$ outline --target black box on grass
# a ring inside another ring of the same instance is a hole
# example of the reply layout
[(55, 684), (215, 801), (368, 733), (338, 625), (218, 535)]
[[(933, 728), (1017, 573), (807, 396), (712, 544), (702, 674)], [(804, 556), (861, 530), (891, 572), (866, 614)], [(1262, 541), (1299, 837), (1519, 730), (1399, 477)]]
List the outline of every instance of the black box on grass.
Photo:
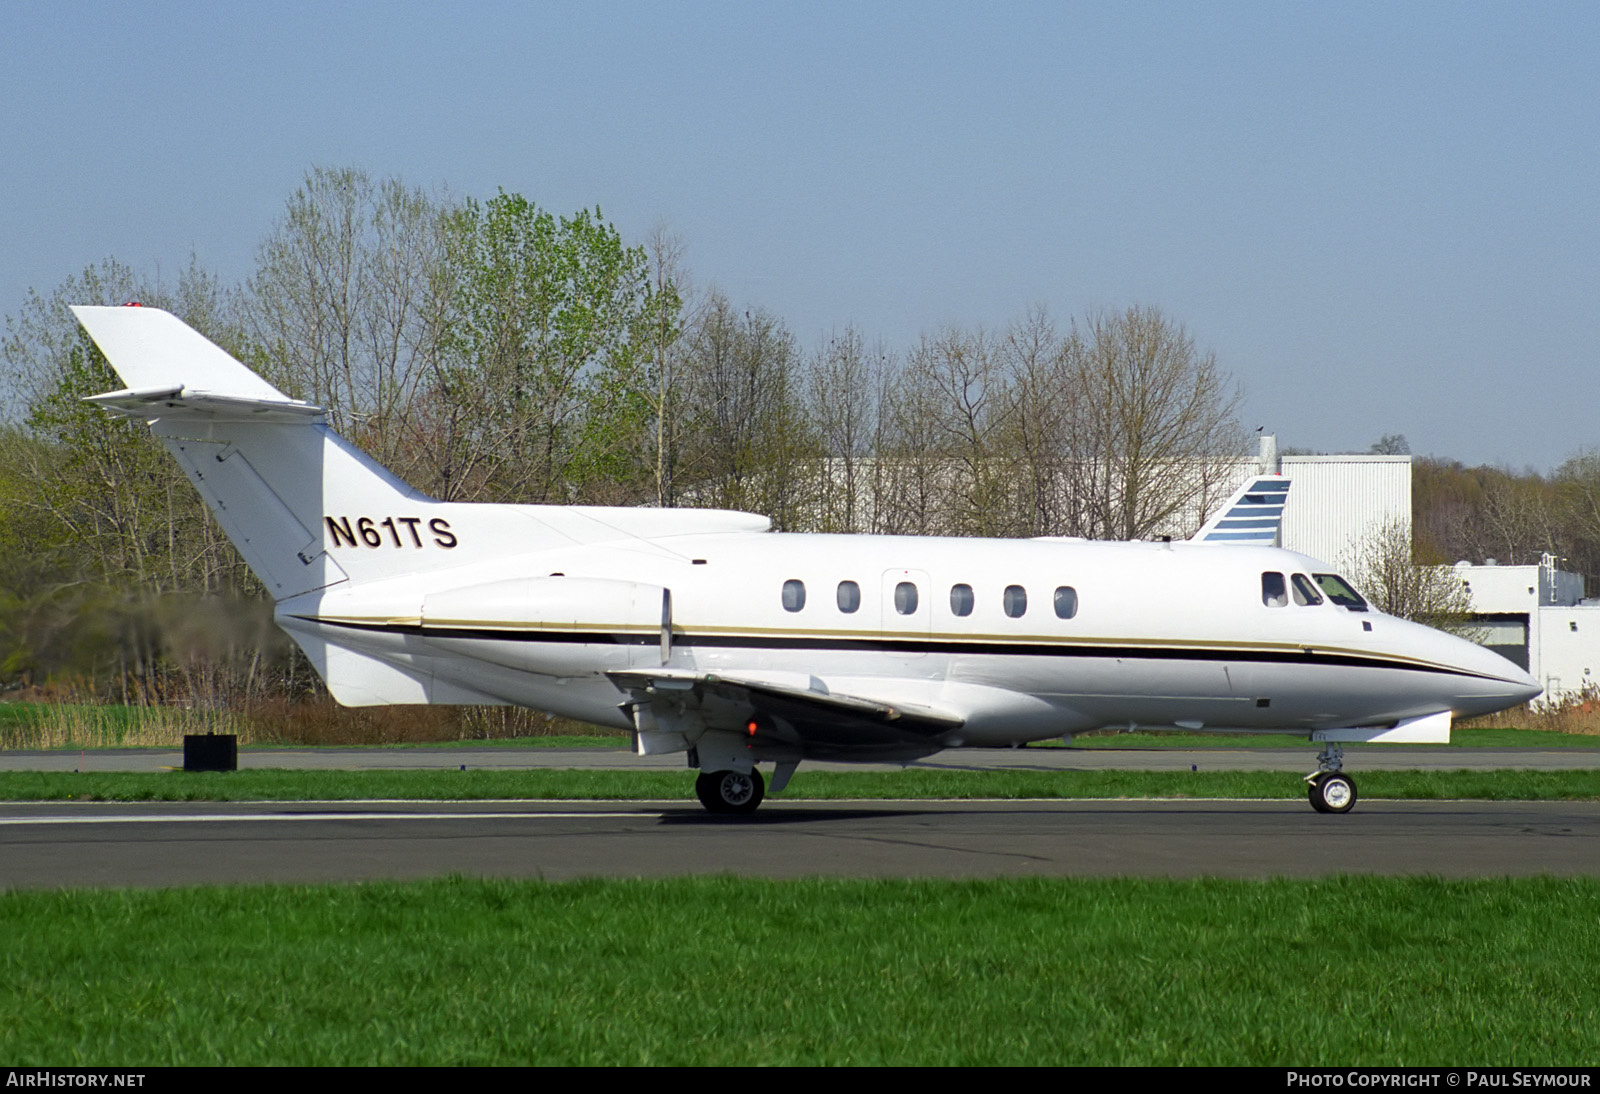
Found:
[(184, 738), (184, 770), (188, 772), (217, 771), (237, 771), (237, 737), (233, 734), (186, 734)]

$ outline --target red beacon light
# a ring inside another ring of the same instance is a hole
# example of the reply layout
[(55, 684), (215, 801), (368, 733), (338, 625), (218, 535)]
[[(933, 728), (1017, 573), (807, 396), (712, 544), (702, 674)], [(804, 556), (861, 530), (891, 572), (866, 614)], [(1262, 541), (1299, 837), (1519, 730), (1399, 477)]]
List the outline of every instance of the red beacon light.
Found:
[(142, 307), (144, 306), (141, 302), (137, 301), (129, 301), (122, 306), (129, 307)]

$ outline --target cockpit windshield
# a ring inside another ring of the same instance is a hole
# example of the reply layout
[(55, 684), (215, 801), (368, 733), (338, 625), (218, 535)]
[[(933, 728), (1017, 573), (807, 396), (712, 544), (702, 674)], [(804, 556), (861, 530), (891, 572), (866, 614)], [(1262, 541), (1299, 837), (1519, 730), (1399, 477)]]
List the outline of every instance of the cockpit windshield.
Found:
[(1345, 607), (1353, 611), (1368, 611), (1368, 602), (1340, 576), (1329, 573), (1320, 573), (1312, 575), (1322, 590), (1334, 604)]

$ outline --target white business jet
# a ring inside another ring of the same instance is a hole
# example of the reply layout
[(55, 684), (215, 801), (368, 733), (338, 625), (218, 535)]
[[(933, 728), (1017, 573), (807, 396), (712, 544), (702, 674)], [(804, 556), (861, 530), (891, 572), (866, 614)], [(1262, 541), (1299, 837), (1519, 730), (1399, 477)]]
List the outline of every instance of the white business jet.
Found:
[(782, 790), (802, 759), (904, 762), (955, 746), (1004, 746), (1101, 729), (1300, 730), (1326, 745), (1307, 781), (1313, 807), (1343, 813), (1356, 803), (1355, 782), (1342, 771), (1342, 742), (1448, 742), (1452, 717), (1483, 714), (1530, 700), (1541, 690), (1529, 675), (1502, 657), (1461, 639), (1377, 612), (1324, 563), (1273, 546), (1290, 482), (1279, 476), (1255, 477), (1188, 543), (774, 534), (766, 517), (732, 511), (449, 503), (418, 494), (329, 428), (321, 408), (290, 399), (167, 311), (134, 306), (73, 309), (128, 388), (89, 401), (149, 423), (215, 513), (216, 519), (276, 601), (276, 621), (303, 649), (341, 704), (514, 704), (633, 732), (639, 755), (685, 752), (706, 809), (729, 814), (754, 811), (766, 791), (758, 764), (773, 764), (772, 790)]

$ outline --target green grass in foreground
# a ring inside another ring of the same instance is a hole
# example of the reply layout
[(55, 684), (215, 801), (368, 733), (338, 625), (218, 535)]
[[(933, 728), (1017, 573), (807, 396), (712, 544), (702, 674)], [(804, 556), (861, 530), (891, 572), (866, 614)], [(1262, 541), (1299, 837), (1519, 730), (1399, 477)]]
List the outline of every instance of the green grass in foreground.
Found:
[(961, 882), (702, 879), (552, 883), (456, 879), (419, 884), (0, 894), (8, 943), (0, 951), (0, 1056), (13, 1066), (213, 1064), (894, 1064), (1591, 1065), (1600, 1055), (1600, 880), (1481, 881), (1366, 878), (1263, 882), (1035, 879)]
[[(0, 772), (0, 800), (228, 801), (417, 799), (422, 800), (694, 800), (694, 780), (690, 772), (543, 770), (403, 770), (325, 771), (250, 770), (227, 773), (90, 773)], [(802, 769), (782, 795), (769, 795), (768, 808), (791, 800), (910, 799), (1202, 798), (1303, 799), (1305, 784), (1292, 772), (994, 771), (809, 772)], [(1354, 771), (1362, 799), (1600, 800), (1600, 774), (1592, 771), (1471, 770), (1467, 771)]]

